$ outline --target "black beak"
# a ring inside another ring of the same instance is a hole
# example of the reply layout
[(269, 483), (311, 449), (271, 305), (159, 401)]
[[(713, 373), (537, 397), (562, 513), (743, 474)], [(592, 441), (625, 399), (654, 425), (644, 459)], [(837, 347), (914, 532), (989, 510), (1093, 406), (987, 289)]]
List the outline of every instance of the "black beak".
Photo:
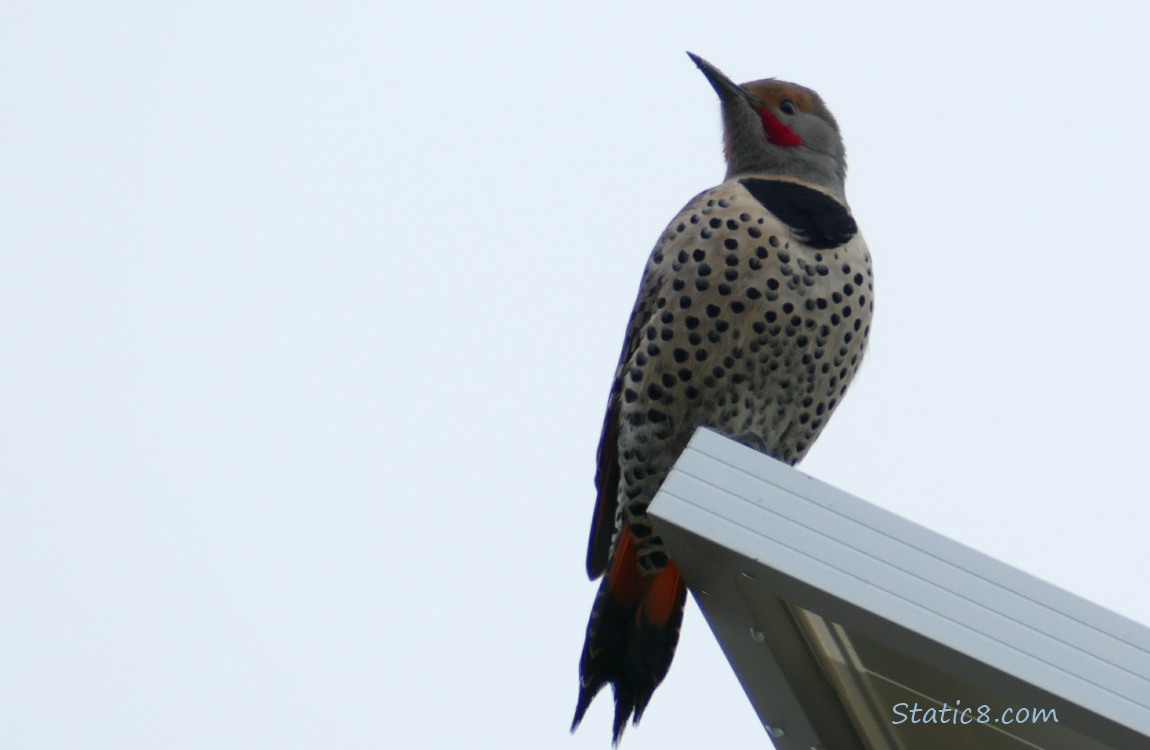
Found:
[(725, 104), (741, 100), (753, 109), (757, 108), (760, 104), (751, 95), (725, 75), (716, 67), (704, 59), (690, 52), (686, 53), (707, 78), (721, 99)]

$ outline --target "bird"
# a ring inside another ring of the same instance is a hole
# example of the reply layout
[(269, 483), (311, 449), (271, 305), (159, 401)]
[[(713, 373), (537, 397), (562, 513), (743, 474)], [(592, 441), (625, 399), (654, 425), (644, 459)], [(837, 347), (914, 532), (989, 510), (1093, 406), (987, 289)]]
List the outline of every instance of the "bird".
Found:
[(580, 664), (579, 694), (571, 731), (577, 728), (598, 691), (611, 684), (615, 703), (612, 739), (617, 746), (629, 719), (636, 725), (668, 671), (679, 639), (687, 591), (683, 577), (651, 522), (646, 509), (696, 428), (709, 427), (791, 466), (804, 457), (837, 408), (862, 362), (874, 312), (872, 258), (845, 197), (846, 157), (839, 126), (819, 94), (809, 88), (772, 77), (738, 85), (711, 63), (688, 52), (720, 99), (726, 171), (724, 182), (693, 197), (663, 231), (648, 259), (627, 328), (602, 427), (595, 478), (597, 494), (586, 559), (588, 577), (601, 580), (588, 623)]

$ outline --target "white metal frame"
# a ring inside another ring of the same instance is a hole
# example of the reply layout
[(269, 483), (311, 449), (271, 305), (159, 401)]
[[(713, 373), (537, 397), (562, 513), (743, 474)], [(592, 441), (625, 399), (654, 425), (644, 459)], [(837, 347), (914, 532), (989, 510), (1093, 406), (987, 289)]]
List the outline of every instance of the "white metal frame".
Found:
[(861, 748), (868, 746), (838, 700), (801, 643), (795, 608), (809, 611), (924, 664), (1033, 705), (1055, 701), (1061, 723), (1109, 748), (1150, 748), (1150, 633), (1149, 629), (833, 487), (714, 432), (700, 428), (666, 480), (649, 510), (778, 750)]

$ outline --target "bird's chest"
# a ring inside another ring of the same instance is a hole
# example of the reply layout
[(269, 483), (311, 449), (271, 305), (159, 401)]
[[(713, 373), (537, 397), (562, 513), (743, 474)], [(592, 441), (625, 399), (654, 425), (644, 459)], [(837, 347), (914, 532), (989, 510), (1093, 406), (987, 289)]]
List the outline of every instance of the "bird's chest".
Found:
[[(649, 381), (677, 387), (676, 399), (666, 411), (670, 422), (688, 430), (703, 423), (750, 442), (790, 463), (802, 457), (836, 407), (861, 360), (870, 324), (872, 282), (870, 259), (861, 236), (835, 248), (814, 249), (797, 240), (787, 226), (752, 200), (710, 191), (688, 206), (672, 223), (652, 255), (647, 271), (654, 302), (646, 326), (647, 352), (658, 354)], [(672, 389), (656, 386), (655, 395), (669, 394)]]

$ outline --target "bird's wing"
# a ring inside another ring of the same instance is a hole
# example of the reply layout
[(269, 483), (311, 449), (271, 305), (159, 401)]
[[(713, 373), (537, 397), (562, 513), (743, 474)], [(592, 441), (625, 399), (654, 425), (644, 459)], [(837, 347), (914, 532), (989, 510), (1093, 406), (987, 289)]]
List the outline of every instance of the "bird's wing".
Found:
[[(643, 330), (652, 314), (663, 282), (663, 274), (656, 263), (649, 261), (640, 286), (640, 291), (631, 315), (610, 395), (599, 442), (595, 482), (597, 499), (590, 532), (586, 564), (588, 576), (593, 580), (605, 572), (617, 526), (618, 491), (620, 476), (620, 463), (618, 454), (619, 406), (627, 364), (631, 360), (641, 341)], [(666, 238), (660, 240), (652, 255), (657, 255)]]

